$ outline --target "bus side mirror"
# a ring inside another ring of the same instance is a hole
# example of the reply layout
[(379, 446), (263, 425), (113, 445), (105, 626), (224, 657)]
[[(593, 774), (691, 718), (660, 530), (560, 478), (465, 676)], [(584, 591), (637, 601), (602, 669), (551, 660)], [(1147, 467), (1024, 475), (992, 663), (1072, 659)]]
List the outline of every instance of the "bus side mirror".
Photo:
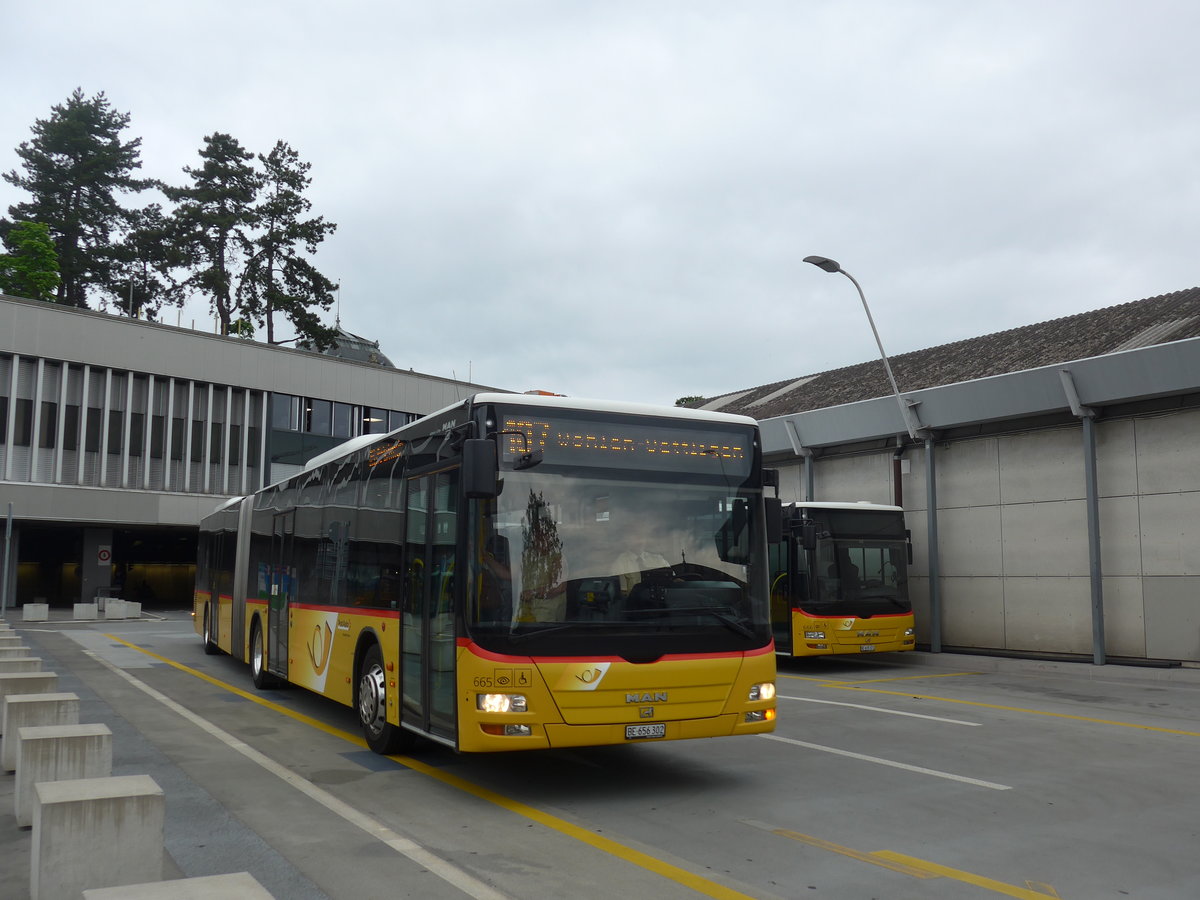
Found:
[(764, 488), (772, 487), (776, 489), (776, 494), (778, 494), (778, 490), (780, 483), (780, 474), (778, 469), (770, 469), (764, 468), (762, 471), (762, 484)]
[(766, 539), (768, 543), (773, 544), (783, 540), (783, 519), (782, 502), (778, 497), (772, 498), (764, 498), (766, 518)]
[(470, 499), (494, 499), (500, 494), (498, 477), (499, 471), (496, 443), (490, 439), (476, 438), (466, 440), (463, 445), (462, 481), (464, 495)]

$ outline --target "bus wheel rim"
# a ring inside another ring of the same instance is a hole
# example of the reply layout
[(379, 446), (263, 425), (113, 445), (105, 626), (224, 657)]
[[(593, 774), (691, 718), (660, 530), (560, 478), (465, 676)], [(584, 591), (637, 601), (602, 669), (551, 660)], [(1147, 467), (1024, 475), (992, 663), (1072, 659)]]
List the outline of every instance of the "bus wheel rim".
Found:
[(370, 666), (364, 671), (360, 682), (359, 713), (362, 724), (374, 735), (381, 733), (385, 722), (385, 676), (381, 666), (375, 664)]

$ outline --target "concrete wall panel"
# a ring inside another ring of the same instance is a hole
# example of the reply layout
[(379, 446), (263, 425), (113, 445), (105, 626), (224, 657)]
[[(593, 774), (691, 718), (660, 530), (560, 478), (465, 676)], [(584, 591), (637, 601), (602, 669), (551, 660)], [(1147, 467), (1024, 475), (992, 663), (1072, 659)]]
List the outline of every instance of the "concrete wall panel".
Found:
[(946, 508), (996, 505), (1000, 500), (1000, 488), (998, 472), (998, 445), (994, 437), (955, 443), (947, 447), (936, 447), (938, 504), (941, 508)]
[(1185, 577), (1148, 577), (1142, 580), (1145, 599), (1146, 655), (1151, 658), (1199, 660), (1200, 656), (1200, 576)]
[(942, 509), (938, 516), (941, 572), (944, 577), (999, 576), (1004, 572), (1002, 556), (1002, 520), (1000, 508), (989, 507)]
[[(1138, 482), (1135, 425), (1132, 420), (1118, 420), (1110, 422), (1099, 422), (1095, 428), (1098, 490), (1100, 497), (1132, 496), (1138, 492)], [(1079, 447), (1082, 454), (1082, 432)]]
[(1108, 655), (1135, 658), (1146, 658), (1146, 635), (1142, 581), (1141, 577), (1103, 577), (1103, 596), (1105, 639), (1105, 650)]
[(814, 478), (815, 499), (819, 501), (866, 501), (884, 504), (893, 504), (894, 498), (891, 487), (891, 475), (892, 463), (890, 453), (836, 458), (817, 461)]
[(1141, 496), (1139, 505), (1142, 542), (1142, 562), (1146, 576), (1200, 576), (1200, 492)]
[(1000, 469), (1001, 501), (1006, 504), (1055, 500), (1081, 499), (1086, 496), (1084, 466), (1082, 455), (1082, 426), (998, 437), (998, 457)]
[(1200, 492), (1200, 467), (1197, 463), (1197, 449), (1200, 445), (1200, 410), (1187, 410), (1165, 416), (1147, 417), (1138, 420), (1136, 425), (1137, 467), (1140, 491), (1146, 494), (1185, 491)]
[(1138, 498), (1129, 496), (1110, 498), (1099, 501), (1102, 571), (1104, 576), (1141, 576), (1142, 570), (1141, 535)]
[(1024, 577), (1069, 576), (1089, 576), (1089, 557), (1085, 501), (1076, 501), (1028, 503), (1007, 505), (1002, 508), (1003, 538), (1003, 571), (1006, 576)]
[(1012, 650), (1092, 654), (1092, 627), (1090, 581), (1087, 577), (1053, 578), (1006, 578), (1005, 583), (1005, 648)]
[(1003, 645), (1005, 614), (1002, 579), (965, 577), (966, 578), (946, 578), (942, 580), (943, 626), (943, 644), (952, 647), (994, 648)]

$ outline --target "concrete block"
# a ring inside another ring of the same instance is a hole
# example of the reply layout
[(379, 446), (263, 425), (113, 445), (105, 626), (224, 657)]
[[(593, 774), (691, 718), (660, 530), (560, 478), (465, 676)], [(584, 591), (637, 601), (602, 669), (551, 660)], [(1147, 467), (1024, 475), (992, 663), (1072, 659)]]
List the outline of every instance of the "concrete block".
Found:
[[(57, 674), (52, 672), (19, 672), (17, 673), (0, 673), (0, 709), (2, 709), (4, 698), (10, 695), (29, 694), (53, 692), (57, 690)], [(0, 718), (0, 729), (3, 729), (3, 720)]]
[(77, 900), (85, 890), (162, 881), (164, 800), (162, 789), (148, 775), (136, 775), (39, 783), (35, 786), (30, 885), (31, 900)]
[(27, 603), (22, 607), (23, 613), (23, 621), (47, 621), (49, 617), (49, 605), (46, 603)]
[(104, 619), (121, 619), (126, 618), (127, 601), (116, 598), (108, 598), (105, 603), (104, 608)]
[(17, 646), (22, 643), (22, 638), (15, 632), (8, 632), (0, 635), (0, 647), (8, 647)]
[(142, 605), (140, 601), (126, 600), (126, 614), (128, 618), (140, 618), (141, 614)]
[(56, 692), (48, 693), (7, 695), (0, 704), (0, 722), (6, 727), (7, 735), (0, 735), (0, 767), (5, 771), (15, 771), (19, 738), (17, 729), (28, 726), (59, 725), (74, 725), (79, 723), (79, 698), (75, 693)]
[(74, 603), (74, 609), (73, 618), (77, 620), (84, 619), (94, 619), (98, 618), (98, 603)]
[(11, 657), (0, 657), (0, 673), (27, 672), (38, 672), (42, 671), (43, 660), (39, 657), (29, 656), (13, 656)]
[(89, 890), (83, 891), (83, 900), (274, 900), (273, 896), (248, 872), (199, 877), (137, 885)]
[(97, 724), (26, 726), (15, 732), (18, 737), (14, 799), (14, 812), (19, 827), (33, 825), (34, 785), (43, 782), (103, 778), (112, 775), (112, 735), (107, 725)]
[(30, 655), (30, 648), (19, 642), (5, 642), (0, 647), (0, 659), (15, 657), (21, 657)]

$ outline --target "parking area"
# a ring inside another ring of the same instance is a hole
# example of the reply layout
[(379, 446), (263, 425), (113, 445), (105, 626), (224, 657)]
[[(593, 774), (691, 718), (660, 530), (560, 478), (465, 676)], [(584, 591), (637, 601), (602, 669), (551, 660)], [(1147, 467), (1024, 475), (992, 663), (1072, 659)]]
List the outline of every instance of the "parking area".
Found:
[[(778, 727), (773, 735), (526, 754), (463, 756), (430, 746), (408, 757), (376, 758), (358, 740), (353, 712), (299, 690), (253, 691), (246, 667), (224, 656), (205, 657), (186, 612), (117, 623), (16, 625), (27, 644), (59, 675), (59, 689), (80, 694), (82, 721), (103, 721), (113, 730), (113, 774), (150, 774), (166, 792), (165, 870), (173, 877), (248, 870), (277, 897), (541, 897), (972, 898), (976, 897), (1169, 898), (1200, 896), (1200, 789), (1192, 775), (1200, 742), (1200, 669), (1135, 668), (926, 653), (780, 662)], [(30, 832), (14, 825), (10, 773), (0, 775), (0, 878), (13, 897), (27, 895)]]

